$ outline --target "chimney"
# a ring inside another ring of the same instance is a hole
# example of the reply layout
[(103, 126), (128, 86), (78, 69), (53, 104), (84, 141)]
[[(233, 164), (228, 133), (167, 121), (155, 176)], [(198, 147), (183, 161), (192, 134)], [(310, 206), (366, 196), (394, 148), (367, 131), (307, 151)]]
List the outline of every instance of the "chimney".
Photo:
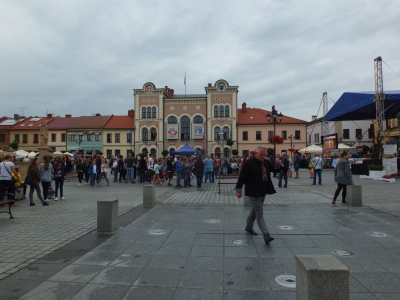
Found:
[(65, 118), (71, 118), (73, 116), (71, 114), (67, 114), (66, 113)]
[(315, 121), (317, 119), (317, 115), (313, 115), (312, 117), (312, 121)]
[(212, 87), (212, 84), (210, 83), (208, 83), (208, 87)]
[(19, 120), (21, 118), (19, 114), (14, 114), (14, 120)]
[(53, 117), (52, 113), (48, 113), (47, 116), (47, 118), (52, 118)]
[(165, 90), (167, 91), (168, 90), (168, 86), (165, 86)]
[(171, 89), (171, 95), (174, 95), (174, 89)]
[(244, 102), (242, 105), (242, 112), (247, 112), (247, 109), (246, 105), (248, 105)]
[(101, 116), (101, 114), (100, 113), (96, 113), (95, 117), (96, 116)]
[(128, 110), (128, 116), (132, 118), (134, 118), (134, 110), (132, 109), (130, 110)]

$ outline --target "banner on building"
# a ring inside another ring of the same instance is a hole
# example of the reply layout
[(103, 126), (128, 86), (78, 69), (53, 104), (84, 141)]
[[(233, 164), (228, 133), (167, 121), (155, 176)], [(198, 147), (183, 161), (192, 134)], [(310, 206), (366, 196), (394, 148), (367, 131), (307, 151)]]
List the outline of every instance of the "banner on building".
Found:
[(178, 139), (178, 125), (167, 125), (167, 139)]
[(192, 127), (192, 139), (203, 139), (204, 125), (202, 124), (193, 124)]

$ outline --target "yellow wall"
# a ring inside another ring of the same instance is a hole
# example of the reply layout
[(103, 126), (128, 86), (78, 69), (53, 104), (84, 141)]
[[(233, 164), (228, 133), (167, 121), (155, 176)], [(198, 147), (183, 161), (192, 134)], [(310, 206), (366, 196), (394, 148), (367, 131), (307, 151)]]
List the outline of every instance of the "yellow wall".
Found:
[[(10, 140), (13, 141), (15, 140), (15, 135), (19, 133), (19, 138), (20, 142), (19, 145), (19, 149), (22, 149), (28, 151), (38, 151), (38, 147), (40, 147), (40, 133), (39, 129), (35, 130), (31, 129), (33, 130), (10, 130)], [(27, 138), (27, 143), (23, 143), (23, 134), (27, 134), (28, 140)], [(33, 143), (34, 139), (34, 134), (38, 134), (38, 143)]]
[[(67, 143), (66, 140), (63, 143), (62, 140), (62, 134), (65, 134), (66, 137), (64, 138), (67, 139), (66, 130), (49, 130), (49, 139), (48, 146), (50, 147), (54, 147), (55, 149), (55, 151), (64, 151), (68, 150), (66, 148)], [(56, 141), (54, 142), (52, 142), (52, 134), (56, 134)]]
[[(134, 151), (134, 145), (132, 141), (132, 147), (127, 141), (127, 134), (131, 133), (130, 132), (130, 129), (103, 129), (103, 154), (107, 156), (107, 150), (111, 150), (112, 151), (112, 155), (115, 156), (116, 151), (114, 150), (120, 150), (120, 154), (124, 156), (125, 158), (127, 155), (127, 151), (130, 150)], [(120, 143), (116, 143), (115, 140), (115, 136), (116, 132), (120, 134)], [(107, 143), (107, 134), (112, 134), (112, 141), (111, 143)], [(133, 135), (135, 134), (133, 131)]]

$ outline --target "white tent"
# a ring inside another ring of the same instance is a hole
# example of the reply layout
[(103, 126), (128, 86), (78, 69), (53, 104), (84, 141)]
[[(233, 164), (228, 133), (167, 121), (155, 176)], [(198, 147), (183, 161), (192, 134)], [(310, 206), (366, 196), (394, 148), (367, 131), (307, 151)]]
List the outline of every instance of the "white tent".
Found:
[(308, 146), (305, 148), (299, 150), (297, 151), (303, 154), (306, 153), (322, 153), (323, 149), (320, 147), (314, 144), (309, 146)]
[(351, 148), (351, 147), (345, 144), (341, 143), (338, 145), (338, 149), (347, 149)]
[(36, 157), (39, 153), (40, 152), (30, 152), (27, 156), (29, 157), (27, 158), (32, 158)]
[(28, 152), (24, 150), (21, 149), (14, 152), (17, 156), (18, 155), (23, 156), (24, 157), (28, 155)]

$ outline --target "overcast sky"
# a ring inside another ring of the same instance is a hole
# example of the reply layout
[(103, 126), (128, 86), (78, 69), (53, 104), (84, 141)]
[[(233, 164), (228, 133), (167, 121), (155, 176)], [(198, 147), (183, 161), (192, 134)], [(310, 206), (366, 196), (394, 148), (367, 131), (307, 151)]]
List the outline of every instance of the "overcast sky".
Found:
[[(400, 74), (399, 37), (400, 29), (400, 12), (398, 0), (388, 1), (356, 1), (352, 0), (318, 1), (265, 1), (224, 1), (195, 0), (141, 1), (124, 0), (116, 1), (88, 1), (0, 0), (0, 115), (11, 116), (25, 107), (23, 115), (45, 115), (46, 111), (62, 116), (68, 113), (77, 116), (95, 113), (125, 115), (133, 106), (133, 89), (140, 88), (147, 82), (152, 82), (158, 87), (170, 86), (178, 94), (184, 94), (183, 80), (186, 69), (187, 79), (187, 93), (205, 93), (204, 87), (223, 78), (230, 84), (239, 86), (239, 106), (245, 101), (249, 107), (269, 109), (273, 105), (285, 115), (306, 120), (317, 114), (323, 91), (336, 101), (344, 91), (374, 91), (374, 58), (380, 56), (396, 72)], [(384, 90), (400, 89), (400, 78), (383, 63)], [(329, 99), (329, 109), (334, 103)], [(318, 116), (322, 116), (322, 108)]]

